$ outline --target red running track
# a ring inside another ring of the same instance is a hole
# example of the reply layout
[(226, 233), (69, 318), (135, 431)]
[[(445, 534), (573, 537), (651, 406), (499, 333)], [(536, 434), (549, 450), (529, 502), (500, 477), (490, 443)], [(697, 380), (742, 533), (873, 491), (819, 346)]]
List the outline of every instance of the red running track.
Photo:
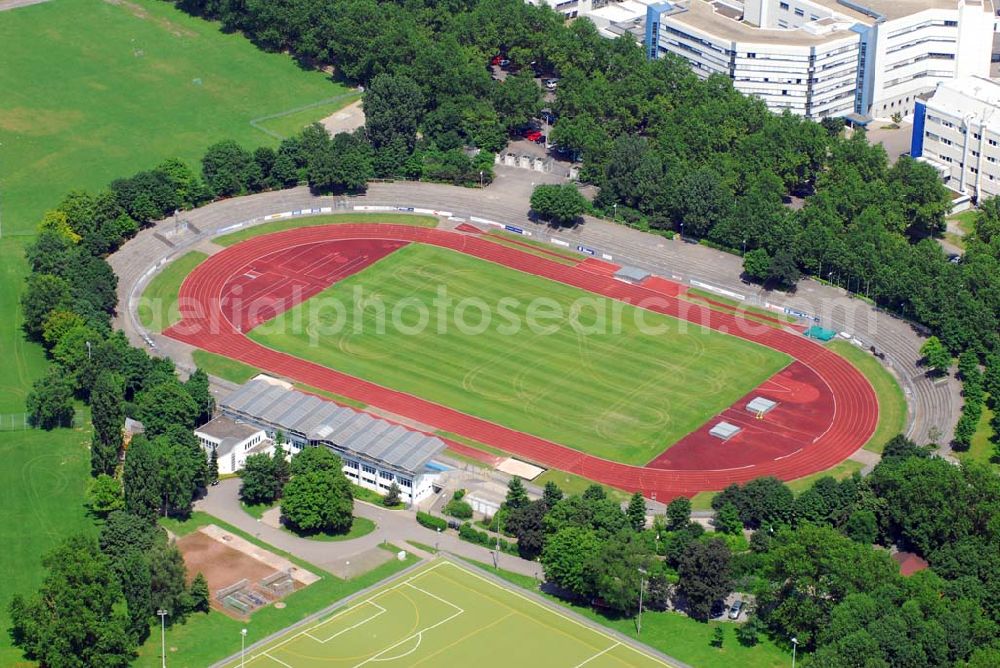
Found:
[[(861, 447), (875, 430), (878, 415), (876, 394), (865, 377), (843, 358), (794, 333), (751, 323), (730, 314), (709, 310), (636, 285), (529, 254), (473, 236), (435, 229), (390, 225), (342, 224), (289, 230), (251, 239), (215, 254), (190, 273), (180, 289), (183, 320), (165, 332), (168, 336), (274, 373), (279, 374), (493, 446), (548, 467), (561, 469), (596, 481), (663, 500), (713, 489), (765, 475), (794, 479), (832, 467)], [(451, 409), (415, 396), (385, 388), (250, 341), (228, 318), (222, 305), (225, 287), (262, 258), (298, 247), (337, 240), (366, 240), (390, 242), (419, 242), (459, 251), (485, 260), (550, 279), (762, 344), (790, 355), (824, 381), (830, 392), (830, 427), (820, 436), (789, 456), (745, 467), (731, 468), (725, 458), (700, 470), (632, 466), (606, 460)]]

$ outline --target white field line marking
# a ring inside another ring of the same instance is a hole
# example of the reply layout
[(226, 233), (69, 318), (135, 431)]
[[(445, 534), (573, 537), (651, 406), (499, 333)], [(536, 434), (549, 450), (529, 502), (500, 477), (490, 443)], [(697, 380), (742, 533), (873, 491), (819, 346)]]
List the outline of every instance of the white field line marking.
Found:
[[(420, 637), (422, 643), (423, 634), (437, 627), (447, 623), (465, 613), (464, 609), (442, 598), (413, 585), (410, 580), (425, 574), (429, 571), (425, 571), (401, 584), (408, 586), (445, 604), (457, 610), (455, 613), (427, 627), (423, 628), (407, 637), (383, 649), (360, 663), (356, 664), (353, 668), (359, 668), (369, 663), (387, 659), (378, 658), (395, 648), (411, 640), (416, 637)], [(441, 565), (448, 562), (440, 562)]]
[(291, 665), (274, 657), (265, 651), (262, 655), (288, 668), (294, 668)]
[(638, 654), (667, 666), (672, 666), (659, 658), (645, 653), (629, 644), (620, 643), (617, 639), (601, 630), (589, 626), (571, 617), (564, 615), (553, 609), (523, 594), (512, 589), (507, 589), (479, 574), (472, 571), (471, 569), (467, 570), (457, 565), (450, 562), (441, 562), (446, 563), (461, 572), (467, 573), (478, 579), (483, 581), (502, 591), (510, 593), (554, 615), (559, 618), (566, 620), (591, 632), (615, 642), (616, 642)]
[(406, 657), (415, 652), (419, 648), (422, 643), (423, 633), (419, 631), (416, 635), (417, 641), (416, 645), (406, 652), (394, 656), (375, 659), (372, 662), (392, 661)]
[(367, 601), (368, 604), (377, 608), (379, 610), (374, 614), (354, 624), (331, 635), (325, 639), (319, 639), (309, 634), (313, 639), (321, 644), (325, 644), (331, 640), (341, 635), (357, 628), (372, 621), (388, 611), (387, 610), (373, 601)]
[(593, 655), (576, 666), (575, 668), (580, 668), (601, 656), (621, 645), (621, 642), (614, 642), (616, 643), (607, 648)]
[(403, 581), (396, 584), (389, 588), (376, 593), (367, 599), (355, 603), (343, 609), (338, 611), (331, 616), (319, 622), (313, 626), (299, 632), (274, 645), (268, 647), (259, 653), (248, 658), (250, 661), (261, 656), (266, 656), (268, 651), (273, 651), (305, 635), (318, 643), (318, 640), (308, 632), (318, 629), (339, 616), (346, 613), (367, 603), (373, 603), (374, 599), (382, 595), (405, 585), (411, 580), (430, 572), (443, 565), (448, 562), (441, 561), (410, 577)]

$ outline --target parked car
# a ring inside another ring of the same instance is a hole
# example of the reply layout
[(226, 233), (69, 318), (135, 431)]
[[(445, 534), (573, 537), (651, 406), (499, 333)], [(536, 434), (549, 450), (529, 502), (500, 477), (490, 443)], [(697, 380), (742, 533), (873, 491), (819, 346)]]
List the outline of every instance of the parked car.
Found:
[(735, 620), (739, 619), (739, 618), (744, 606), (744, 602), (741, 600), (736, 600), (732, 605), (729, 610), (728, 615), (731, 620)]
[(498, 64), (501, 68), (505, 68), (509, 66), (511, 62), (509, 59), (503, 58), (499, 60)]
[(494, 55), (489, 63), (493, 66), (499, 66), (501, 62), (502, 58), (502, 56), (498, 55)]
[(543, 82), (546, 89), (551, 91), (556, 89), (558, 85), (558, 79), (554, 78), (549, 78), (551, 79), (547, 79)]
[(538, 143), (544, 143), (544, 135), (538, 130), (530, 128), (522, 132), (522, 137), (530, 141)]

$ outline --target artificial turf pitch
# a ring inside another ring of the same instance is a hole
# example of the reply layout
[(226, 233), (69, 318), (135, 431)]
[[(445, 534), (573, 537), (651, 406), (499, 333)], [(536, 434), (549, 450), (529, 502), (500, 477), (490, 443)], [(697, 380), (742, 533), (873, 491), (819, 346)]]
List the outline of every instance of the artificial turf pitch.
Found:
[[(670, 665), (581, 622), (450, 561), (437, 560), (377, 590), (350, 601), (323, 620), (294, 629), (263, 646), (247, 651), (244, 664), (250, 668), (309, 668), (313, 666), (356, 668), (371, 664), (394, 666), (472, 666), (479, 668), (518, 666), (584, 666), (591, 668), (635, 667), (642, 668)], [(239, 656), (227, 666), (241, 666)]]
[[(248, 337), (271, 348), (528, 433), (607, 459), (642, 465), (743, 396), (788, 363), (788, 356), (748, 341), (608, 300), (581, 290), (446, 249), (412, 243), (251, 331)], [(465, 308), (464, 329), (456, 325), (456, 312), (465, 298), (482, 300), (490, 310), (490, 325), (482, 327), (482, 312), (476, 307)], [(525, 324), (533, 303), (540, 314), (561, 311), (563, 317), (537, 318), (534, 331)], [(434, 303), (443, 287), (452, 301), (443, 310)], [(360, 289), (368, 306), (355, 309), (356, 289)], [(422, 317), (415, 303), (424, 304), (427, 324), (418, 329)], [(390, 316), (381, 330), (376, 323), (382, 310)], [(574, 304), (582, 305), (574, 322), (569, 316)], [(599, 309), (606, 313), (606, 326), (599, 326)], [(398, 311), (400, 326), (393, 326), (392, 312)], [(620, 318), (613, 317), (613, 308), (620, 308)], [(516, 332), (510, 322), (520, 322)]]

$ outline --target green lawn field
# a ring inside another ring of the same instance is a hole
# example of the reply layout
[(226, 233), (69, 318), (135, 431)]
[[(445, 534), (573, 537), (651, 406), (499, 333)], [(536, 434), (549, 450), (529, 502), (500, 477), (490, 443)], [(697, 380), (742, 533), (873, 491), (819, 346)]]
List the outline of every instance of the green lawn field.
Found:
[[(0, 14), (0, 142), (0, 179), (5, 233), (30, 232), (44, 210), (53, 206), (72, 188), (99, 189), (115, 178), (153, 167), (167, 157), (177, 157), (195, 165), (208, 145), (224, 138), (233, 138), (248, 147), (277, 144), (279, 136), (332, 113), (357, 97), (322, 73), (304, 71), (288, 56), (264, 53), (239, 34), (223, 34), (217, 25), (188, 16), (162, 1), (95, 2), (88, 0), (56, 0)], [(313, 104), (301, 112), (275, 116)], [(250, 122), (262, 118), (259, 129)]]
[(436, 227), (438, 219), (431, 215), (390, 213), (386, 214), (362, 213), (342, 213), (335, 214), (288, 218), (260, 224), (213, 238), (213, 242), (222, 246), (229, 246), (263, 234), (268, 234), (289, 229), (335, 224), (358, 223), (378, 223), (427, 227)]
[(8, 633), (10, 600), (16, 592), (27, 596), (36, 591), (44, 575), (40, 562), (41, 557), (72, 533), (96, 533), (95, 523), (84, 508), (84, 492), (89, 479), (90, 461), (89, 450), (90, 436), (89, 429), (59, 429), (49, 432), (38, 430), (0, 432), (0, 456), (4, 463), (0, 468), (0, 564), (0, 571), (8, 576), (0, 592), (0, 666), (25, 665), (20, 650), (12, 646)]
[[(609, 459), (636, 464), (645, 463), (766, 379), (789, 362), (786, 356), (771, 349), (619, 303), (621, 318), (613, 318), (611, 302), (573, 288), (448, 250), (412, 243), (250, 332), (251, 339), (350, 374)], [(462, 310), (466, 299), (483, 299), (492, 319), (488, 327), (479, 326), (487, 319), (477, 307)], [(619, 326), (599, 327), (596, 314), (602, 307)], [(355, 308), (356, 288), (363, 290), (369, 306), (363, 310)], [(379, 301), (389, 316), (381, 333), (378, 329)], [(446, 289), (451, 305), (435, 304), (440, 289)], [(644, 319), (646, 326), (663, 328), (657, 334), (642, 329), (636, 319)], [(422, 316), (414, 303), (424, 306), (427, 326), (418, 328)], [(575, 305), (580, 307), (575, 328), (568, 314)], [(343, 305), (337, 329), (338, 311), (333, 302)], [(522, 325), (516, 333), (511, 325), (515, 320)], [(392, 312), (399, 313), (398, 325), (393, 323)], [(536, 315), (531, 328), (527, 323), (530, 314)], [(464, 314), (461, 327), (455, 315)]]
[(199, 251), (190, 251), (173, 260), (154, 276), (145, 289), (136, 310), (140, 322), (143, 326), (156, 332), (160, 332), (174, 324), (180, 320), (180, 314), (176, 304), (181, 283), (194, 268), (209, 256)]
[[(481, 668), (516, 666), (576, 666), (585, 664), (591, 668), (629, 666), (640, 668), (670, 665), (603, 632), (566, 616), (552, 608), (455, 563), (439, 560), (371, 593), (349, 602), (325, 619), (295, 629), (264, 646), (247, 651), (245, 666), (251, 668), (333, 666), (351, 667), (371, 663), (392, 666), (474, 666)], [(242, 666), (239, 657), (228, 666)]]
[(882, 452), (886, 443), (894, 436), (905, 431), (908, 408), (901, 388), (893, 375), (883, 367), (879, 361), (867, 351), (845, 341), (833, 341), (827, 347), (847, 359), (867, 378), (874, 388), (878, 401), (879, 414), (876, 430), (863, 448), (878, 453)]

